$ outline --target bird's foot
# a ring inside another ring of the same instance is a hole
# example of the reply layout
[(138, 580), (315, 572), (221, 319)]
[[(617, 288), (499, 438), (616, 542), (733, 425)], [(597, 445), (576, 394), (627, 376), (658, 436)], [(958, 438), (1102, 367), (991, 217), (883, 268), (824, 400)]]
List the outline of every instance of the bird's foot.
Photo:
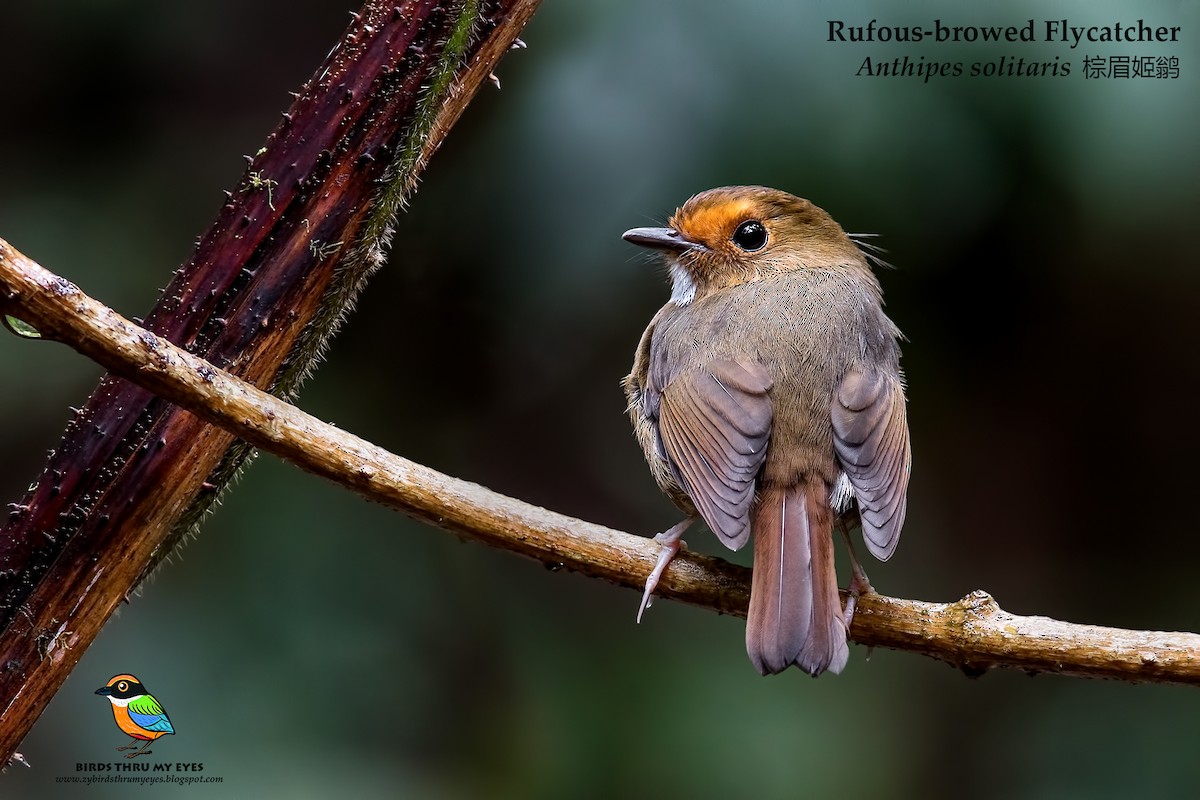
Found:
[(850, 558), (852, 575), (849, 590), (849, 596), (843, 612), (843, 616), (847, 630), (850, 629), (859, 596), (875, 592), (864, 569), (859, 561), (847, 528), (844, 524), (838, 524), (839, 529), (845, 541)]
[(152, 754), (153, 751), (149, 750), (140, 750), (133, 753), (126, 754), (126, 759), (132, 759), (138, 756), (143, 755), (147, 755)]
[(848, 598), (843, 612), (843, 616), (847, 631), (851, 627), (858, 599), (861, 595), (874, 593), (874, 589), (859, 565), (855, 562), (848, 594)]
[(660, 580), (665, 570), (681, 548), (687, 544), (682, 541), (682, 535), (695, 519), (689, 517), (654, 537), (661, 547), (655, 567), (646, 580), (644, 592), (637, 616), (637, 622), (640, 623), (643, 613), (652, 603), (652, 595)]

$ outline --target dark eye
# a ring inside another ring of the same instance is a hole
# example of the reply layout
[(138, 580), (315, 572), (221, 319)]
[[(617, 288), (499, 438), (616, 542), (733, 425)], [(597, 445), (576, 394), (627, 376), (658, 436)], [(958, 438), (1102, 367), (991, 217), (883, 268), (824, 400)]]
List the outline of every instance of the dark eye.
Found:
[(760, 250), (765, 246), (768, 236), (767, 231), (760, 221), (750, 220), (740, 224), (732, 236), (732, 241), (740, 248), (749, 252)]
[(120, 681), (117, 686), (118, 691), (123, 692), (127, 690), (128, 686), (127, 682)]

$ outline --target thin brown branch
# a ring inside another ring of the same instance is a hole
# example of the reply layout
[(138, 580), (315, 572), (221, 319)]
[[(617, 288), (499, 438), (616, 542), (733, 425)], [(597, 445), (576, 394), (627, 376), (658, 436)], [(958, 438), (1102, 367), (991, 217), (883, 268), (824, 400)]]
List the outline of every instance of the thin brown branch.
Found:
[[(75, 285), (46, 271), (0, 240), (0, 312), (16, 316), (48, 338), (64, 343), (112, 370), (261, 448), (376, 501), (463, 536), (560, 567), (639, 590), (655, 559), (657, 547), (652, 541), (545, 510), (419, 465), (327, 424), (147, 332), (81, 292)], [(1004, 612), (988, 594), (976, 591), (957, 603), (939, 604), (870, 595), (860, 598), (850, 634), (857, 643), (922, 653), (978, 675), (996, 666), (1085, 677), (1200, 685), (1200, 634), (1126, 630), (1068, 623), (1042, 617), (1021, 617)], [(714, 558), (684, 552), (669, 568), (658, 590), (664, 596), (720, 612), (744, 616), (748, 599), (749, 571)]]
[[(422, 167), (535, 10), (540, 0), (366, 0), (265, 141), (248, 156), (245, 174), (145, 319), (146, 330), (277, 396), (290, 396), (313, 366), (368, 276), (382, 263), (395, 216), (412, 195)], [(28, 491), (0, 519), (0, 765), (7, 759), (122, 600), (198, 521), (245, 459), (250, 448), (229, 433), (115, 375), (108, 375), (76, 412)]]

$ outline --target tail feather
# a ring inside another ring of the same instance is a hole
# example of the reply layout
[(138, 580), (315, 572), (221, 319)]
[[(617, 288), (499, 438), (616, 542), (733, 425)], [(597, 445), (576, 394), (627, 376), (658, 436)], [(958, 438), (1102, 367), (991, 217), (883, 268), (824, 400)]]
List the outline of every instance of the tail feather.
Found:
[(747, 653), (761, 674), (776, 674), (794, 663), (814, 677), (824, 671), (840, 672), (848, 660), (847, 632), (838, 593), (832, 537), (833, 514), (827, 502), (828, 492), (820, 481), (791, 487), (764, 487), (753, 512), (754, 566), (747, 629)]

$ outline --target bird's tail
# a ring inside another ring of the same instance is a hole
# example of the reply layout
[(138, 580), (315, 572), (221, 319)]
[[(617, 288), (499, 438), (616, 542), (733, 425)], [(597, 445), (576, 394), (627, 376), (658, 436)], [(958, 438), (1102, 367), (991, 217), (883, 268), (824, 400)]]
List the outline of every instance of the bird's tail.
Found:
[(832, 536), (833, 515), (828, 503), (829, 493), (821, 480), (790, 487), (763, 487), (751, 516), (754, 541), (754, 566), (746, 636), (748, 655), (761, 674), (775, 674), (794, 664), (814, 676), (828, 670), (838, 674), (848, 661), (847, 629), (838, 592)]

